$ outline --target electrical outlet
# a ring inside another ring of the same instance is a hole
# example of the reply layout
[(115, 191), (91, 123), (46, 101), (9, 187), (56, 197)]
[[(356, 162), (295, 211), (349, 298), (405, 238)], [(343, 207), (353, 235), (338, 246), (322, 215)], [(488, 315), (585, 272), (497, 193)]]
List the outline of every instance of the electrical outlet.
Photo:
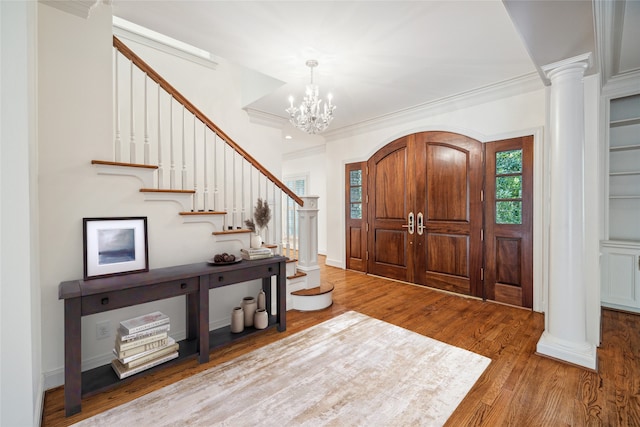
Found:
[(111, 327), (109, 319), (104, 321), (98, 322), (96, 324), (96, 338), (98, 339), (102, 339), (107, 338), (111, 336)]

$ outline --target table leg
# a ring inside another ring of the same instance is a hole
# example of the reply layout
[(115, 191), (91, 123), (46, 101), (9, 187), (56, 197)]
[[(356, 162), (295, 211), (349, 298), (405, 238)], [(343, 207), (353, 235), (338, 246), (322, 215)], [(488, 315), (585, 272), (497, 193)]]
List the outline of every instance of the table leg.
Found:
[(209, 361), (209, 275), (204, 275), (199, 277), (198, 308), (198, 320), (199, 354), (199, 363), (205, 363)]
[(279, 271), (277, 277), (277, 305), (278, 331), (282, 332), (286, 330), (286, 264), (284, 260), (279, 263)]
[(81, 298), (73, 298), (65, 299), (64, 310), (64, 318), (65, 342), (64, 346), (65, 356), (65, 363), (64, 374), (65, 378), (64, 385), (65, 415), (68, 416), (75, 414), (81, 411), (81, 397), (82, 392), (81, 369)]

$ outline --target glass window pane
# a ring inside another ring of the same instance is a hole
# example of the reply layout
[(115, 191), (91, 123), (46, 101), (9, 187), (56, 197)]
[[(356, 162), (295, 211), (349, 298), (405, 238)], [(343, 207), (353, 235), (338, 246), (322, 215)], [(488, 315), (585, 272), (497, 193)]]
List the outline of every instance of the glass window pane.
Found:
[(522, 149), (514, 150), (498, 152), (496, 154), (496, 175), (515, 173), (520, 173), (522, 170)]
[(351, 203), (350, 206), (351, 215), (351, 219), (362, 219), (362, 204), (360, 203)]
[(522, 176), (507, 176), (503, 177), (496, 177), (496, 199), (505, 199), (522, 198)]
[(522, 224), (522, 201), (497, 201), (496, 204), (496, 224)]
[(350, 201), (353, 202), (362, 202), (362, 187), (351, 187), (350, 192)]
[(362, 171), (360, 170), (354, 170), (350, 171), (350, 185), (353, 186), (361, 186), (362, 184)]

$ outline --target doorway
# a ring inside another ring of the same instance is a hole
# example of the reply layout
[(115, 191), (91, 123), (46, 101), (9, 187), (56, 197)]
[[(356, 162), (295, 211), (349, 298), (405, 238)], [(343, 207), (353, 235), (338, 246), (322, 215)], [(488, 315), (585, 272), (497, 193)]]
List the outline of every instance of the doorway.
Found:
[[(532, 176), (533, 158), (532, 137), (517, 138), (483, 144), (464, 135), (447, 132), (422, 132), (401, 137), (380, 149), (368, 161), (347, 165), (347, 268), (454, 292), (532, 308)], [(361, 177), (359, 186), (353, 179), (355, 175)]]

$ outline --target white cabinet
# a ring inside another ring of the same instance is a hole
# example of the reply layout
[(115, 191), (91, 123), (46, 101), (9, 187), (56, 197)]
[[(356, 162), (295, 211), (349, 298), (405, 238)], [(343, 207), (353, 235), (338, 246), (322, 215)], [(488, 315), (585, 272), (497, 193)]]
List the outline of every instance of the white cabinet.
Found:
[(606, 106), (606, 121), (608, 126), (606, 138), (607, 173), (605, 191), (605, 239), (602, 243), (601, 284), (601, 300), (603, 306), (640, 312), (640, 155), (640, 93), (616, 98), (608, 98)]
[(602, 306), (631, 311), (640, 312), (640, 244), (632, 244), (627, 242), (613, 241), (607, 241), (602, 243), (601, 294), (601, 298)]

